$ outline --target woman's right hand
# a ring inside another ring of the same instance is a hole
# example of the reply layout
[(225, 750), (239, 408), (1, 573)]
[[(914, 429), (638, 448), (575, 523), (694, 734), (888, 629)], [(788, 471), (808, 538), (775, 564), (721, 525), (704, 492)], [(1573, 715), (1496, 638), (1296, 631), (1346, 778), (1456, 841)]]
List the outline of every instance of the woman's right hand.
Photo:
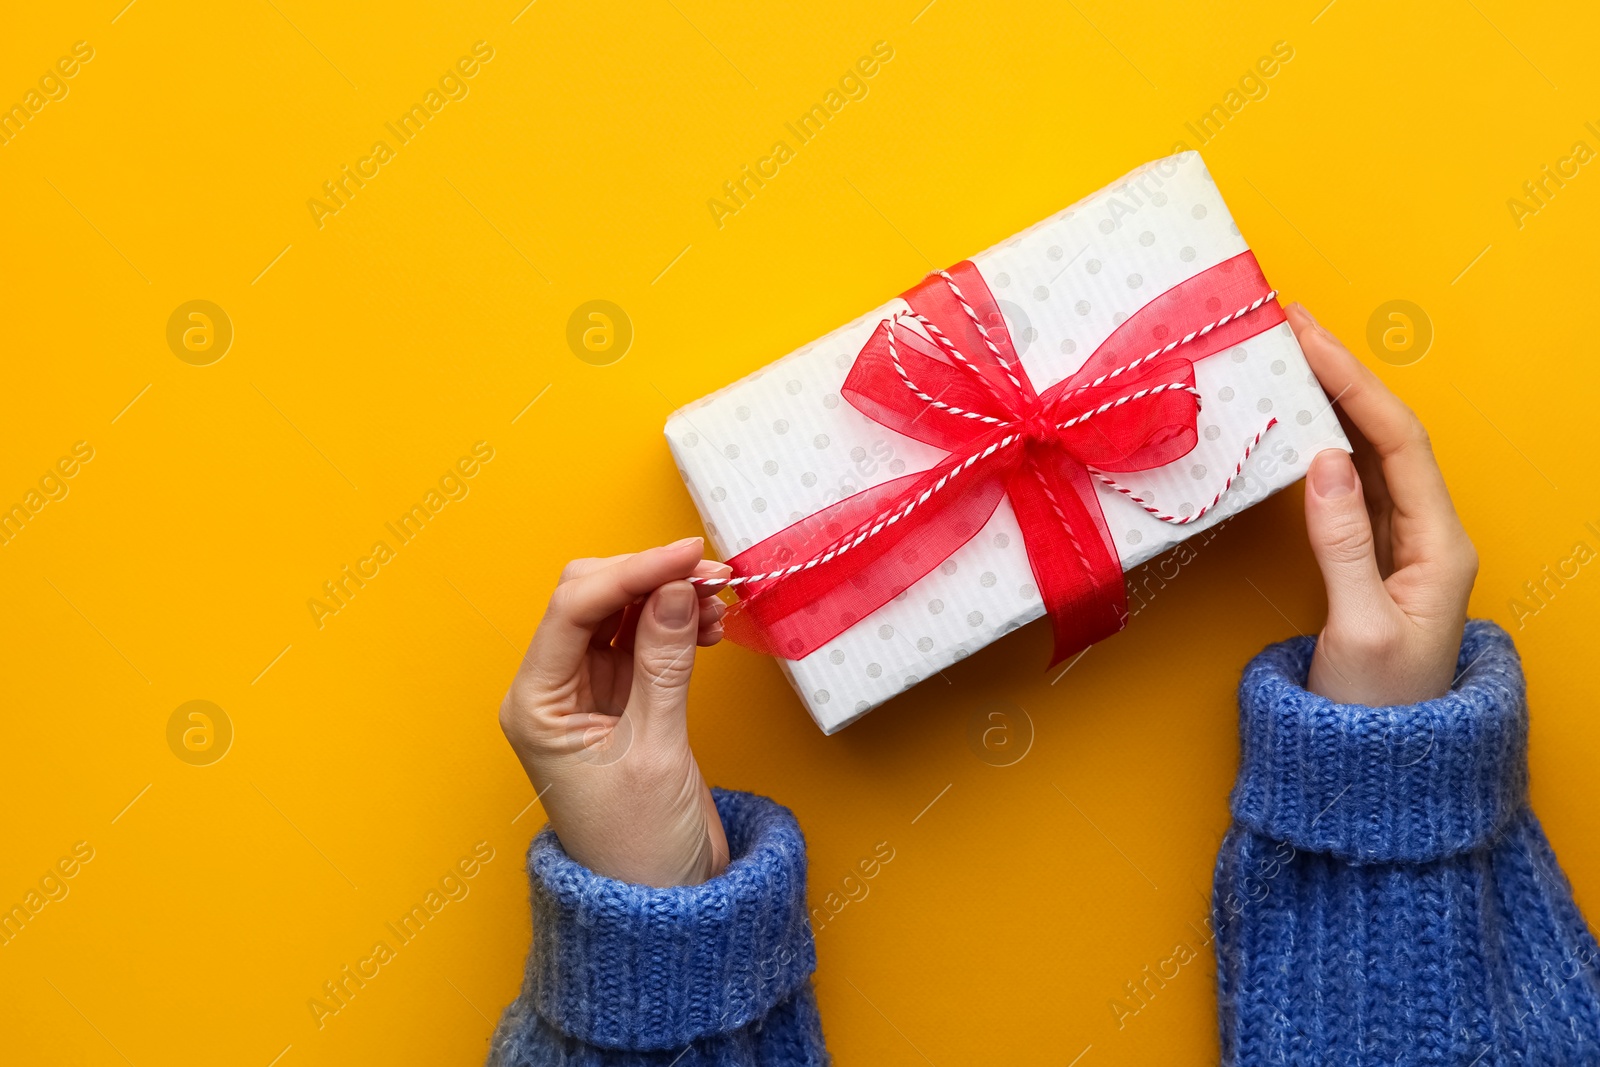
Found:
[(1477, 571), (1477, 554), (1455, 511), (1427, 435), (1416, 415), (1297, 302), (1288, 309), (1288, 319), (1324, 391), (1333, 399), (1355, 451), (1354, 458), (1335, 448), (1317, 454), (1308, 471), (1305, 497), (1308, 537), (1326, 582), (1329, 617), (1317, 642), (1306, 688), (1339, 703), (1379, 706), (1411, 704), (1445, 695), (1454, 679), (1469, 597)]

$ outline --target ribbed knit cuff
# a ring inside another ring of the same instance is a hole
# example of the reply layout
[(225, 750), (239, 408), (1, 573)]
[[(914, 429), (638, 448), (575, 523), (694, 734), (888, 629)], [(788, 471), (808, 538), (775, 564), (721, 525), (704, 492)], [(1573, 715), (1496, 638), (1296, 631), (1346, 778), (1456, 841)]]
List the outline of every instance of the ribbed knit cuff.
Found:
[(1527, 716), (1521, 664), (1509, 635), (1490, 621), (1468, 621), (1458, 660), (1458, 679), (1447, 695), (1417, 705), (1380, 707), (1336, 704), (1303, 689), (1315, 645), (1314, 638), (1301, 638), (1270, 646), (1249, 664), (1240, 687), (1242, 766), (1231, 799), (1232, 814), (1241, 825), (1304, 850), (1327, 853), (1352, 862), (1428, 861), (1485, 845), (1527, 802)]
[(598, 1047), (633, 1050), (681, 1048), (696, 1039), (737, 1030), (761, 1019), (809, 978), (816, 964), (806, 905), (806, 859), (804, 841), (792, 812), (768, 799), (748, 793), (712, 790), (730, 847), (731, 863), (720, 877), (699, 885), (656, 889), (597, 876), (567, 856), (549, 826), (535, 838), (528, 855), (533, 911), (533, 944), (525, 996), (530, 996), (538, 1013), (559, 1031)]

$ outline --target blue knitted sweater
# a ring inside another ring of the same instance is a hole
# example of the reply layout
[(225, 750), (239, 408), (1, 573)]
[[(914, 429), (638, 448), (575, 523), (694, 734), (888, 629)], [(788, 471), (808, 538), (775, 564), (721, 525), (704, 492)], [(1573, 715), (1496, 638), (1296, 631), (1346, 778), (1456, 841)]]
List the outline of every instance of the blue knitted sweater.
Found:
[[(1375, 708), (1334, 704), (1302, 688), (1315, 642), (1307, 637), (1270, 647), (1248, 666), (1240, 691), (1242, 762), (1231, 800), (1233, 822), (1218, 857), (1213, 905), (1223, 1063), (1233, 1065), (1443, 1065), (1481, 1067), (1600, 1064), (1600, 953), (1527, 800), (1527, 708), (1519, 661), (1508, 635), (1489, 622), (1467, 627), (1452, 693), (1414, 706)], [(809, 978), (816, 964), (805, 903), (805, 852), (800, 830), (789, 811), (759, 796), (716, 790), (733, 860), (723, 875), (703, 885), (658, 890), (601, 878), (570, 860), (547, 827), (529, 852), (534, 936), (522, 992), (505, 1013), (491, 1047), (492, 1067), (797, 1067), (829, 1063)]]

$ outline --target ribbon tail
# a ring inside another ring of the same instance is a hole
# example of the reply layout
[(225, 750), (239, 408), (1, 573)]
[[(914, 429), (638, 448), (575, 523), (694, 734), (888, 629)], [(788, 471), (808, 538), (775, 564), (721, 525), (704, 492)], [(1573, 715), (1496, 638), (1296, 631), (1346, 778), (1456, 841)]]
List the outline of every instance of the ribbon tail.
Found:
[(1051, 667), (1124, 628), (1128, 617), (1126, 593), (1122, 569), (1107, 528), (1090, 475), (1084, 466), (1059, 449), (1030, 446), (1028, 459), (1011, 474), (1007, 494), (1023, 532), (1030, 564), (1054, 630)]
[(779, 573), (744, 586), (745, 593), (724, 618), (725, 635), (738, 644), (769, 655), (797, 661), (814, 652), (891, 600), (948, 558), (982, 529), (1004, 496), (1007, 474), (1021, 457), (1015, 445), (983, 460), (959, 466), (953, 475), (948, 464), (863, 491), (797, 523), (728, 560), (736, 576)]

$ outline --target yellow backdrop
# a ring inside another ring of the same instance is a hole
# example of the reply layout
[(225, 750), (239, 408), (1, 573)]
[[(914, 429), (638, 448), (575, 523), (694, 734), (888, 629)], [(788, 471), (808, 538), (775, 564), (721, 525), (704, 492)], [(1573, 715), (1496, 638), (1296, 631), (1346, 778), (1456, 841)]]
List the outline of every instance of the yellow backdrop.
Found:
[[(717, 0), (350, 5), (99, 0), (11, 11), (0, 45), (3, 210), (0, 495), (0, 594), (5, 606), (0, 904), (14, 911), (0, 947), (1, 1058), (18, 1064), (474, 1064), (518, 983), (529, 932), (521, 854), (544, 817), (494, 721), (498, 702), (564, 559), (664, 542), (700, 529), (659, 433), (669, 411), (779, 356), (1181, 142), (1200, 149), (1270, 277), (1348, 340), (1423, 415), (1484, 562), (1472, 610), (1514, 628), (1532, 680), (1534, 801), (1585, 905), (1600, 911), (1593, 650), (1600, 586), (1577, 543), (1600, 549), (1600, 478), (1595, 471), (1594, 247), (1600, 228), (1595, 9), (1487, 0), (1120, 5), (1109, 1), (723, 4)], [(794, 808), (808, 833), (825, 1027), (840, 1064), (1126, 1064), (1215, 1060), (1213, 959), (1202, 943), (1210, 870), (1237, 758), (1233, 688), (1244, 661), (1268, 641), (1318, 628), (1324, 604), (1293, 491), (1236, 519), (1118, 635), (1062, 674), (1043, 671), (1050, 635), (1035, 625), (922, 685), (832, 739), (819, 735), (772, 664), (731, 646), (703, 656), (692, 694), (695, 751), (712, 782), (771, 794)], [(1182, 942), (1200, 953), (1132, 1014), (1112, 1004)], [(382, 939), (393, 956), (341, 1005), (324, 993)], [(596, 299), (612, 302), (614, 335), (569, 343), (569, 318)], [(804, 145), (785, 127), (837, 90), (838, 113)], [(388, 929), (418, 903), (438, 911), (408, 942)], [(777, 175), (737, 201), (723, 187), (759, 164)], [(872, 78), (844, 77), (878, 48)]]

